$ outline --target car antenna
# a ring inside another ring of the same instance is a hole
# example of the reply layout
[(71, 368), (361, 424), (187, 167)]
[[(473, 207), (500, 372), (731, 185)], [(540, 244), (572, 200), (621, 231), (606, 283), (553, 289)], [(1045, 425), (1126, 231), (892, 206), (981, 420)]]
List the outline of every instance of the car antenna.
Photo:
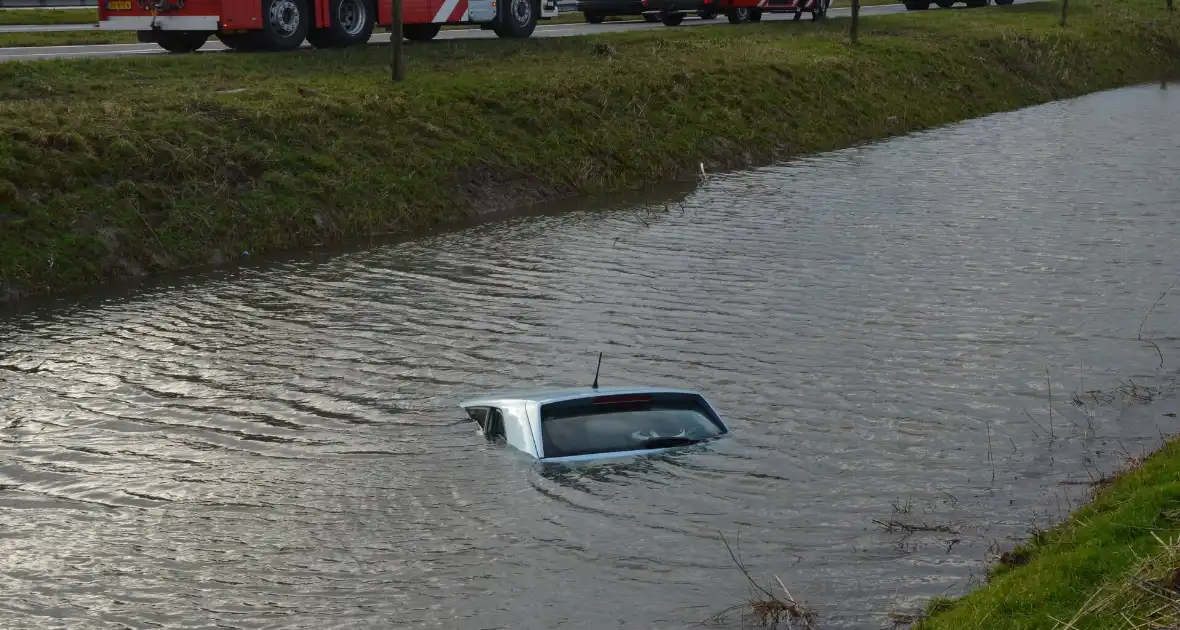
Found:
[(598, 360), (598, 366), (596, 370), (594, 381), (591, 389), (597, 390), (598, 388), (599, 371), (600, 371), (602, 359), (602, 352), (600, 352)]

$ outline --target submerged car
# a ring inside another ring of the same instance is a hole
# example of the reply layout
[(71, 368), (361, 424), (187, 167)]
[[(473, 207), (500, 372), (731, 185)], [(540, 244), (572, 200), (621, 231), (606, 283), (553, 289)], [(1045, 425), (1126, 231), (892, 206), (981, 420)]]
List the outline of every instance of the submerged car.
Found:
[(637, 387), (592, 388), (493, 394), (459, 403), (470, 418), (477, 423), (485, 437), (491, 440), (502, 439), (510, 446), (543, 462), (570, 462), (657, 453), (706, 441), (729, 432), (718, 413), (702, 395), (692, 391), (663, 388)]

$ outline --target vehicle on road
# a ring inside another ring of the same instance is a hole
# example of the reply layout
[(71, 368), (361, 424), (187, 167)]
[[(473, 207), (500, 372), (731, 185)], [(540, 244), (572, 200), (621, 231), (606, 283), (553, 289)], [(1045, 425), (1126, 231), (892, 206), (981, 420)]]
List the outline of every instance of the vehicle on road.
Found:
[(641, 0), (648, 10), (655, 12), (666, 26), (676, 26), (682, 23), (686, 14), (693, 12), (707, 12), (715, 15), (723, 13), (731, 24), (756, 23), (761, 21), (763, 15), (767, 13), (792, 13), (795, 20), (799, 20), (804, 13), (809, 13), (815, 21), (826, 16), (832, 0)]
[(548, 463), (572, 462), (615, 458), (664, 452), (711, 440), (727, 433), (728, 429), (718, 413), (700, 393), (686, 390), (644, 387), (625, 387), (603, 388), (592, 387), (564, 390), (490, 394), (459, 403), (487, 440), (499, 441), (537, 460)]
[(602, 23), (606, 18), (616, 16), (632, 16), (641, 17), (650, 22), (658, 22), (658, 15), (650, 12), (645, 14), (646, 9), (640, 0), (577, 0), (575, 6), (576, 10), (582, 13), (587, 23), (596, 24)]
[[(641, 0), (577, 0), (575, 6), (577, 11), (582, 12), (587, 23), (599, 24), (605, 21), (608, 17), (623, 16), (631, 16), (640, 17), (648, 22), (660, 22), (660, 16), (659, 12), (648, 9)], [(701, 10), (696, 12), (697, 16), (705, 20), (711, 20), (717, 18), (717, 13), (709, 10)]]
[[(98, 29), (136, 31), (140, 41), (156, 43), (170, 52), (192, 52), (204, 45), (210, 37), (215, 36), (230, 49), (241, 51), (279, 51), (297, 49), (305, 41), (318, 48), (342, 48), (366, 43), (377, 25), (390, 29), (392, 22), (392, 0), (99, 0)], [(505, 38), (523, 38), (532, 35), (539, 18), (554, 18), (558, 13), (556, 0), (418, 0), (402, 4), (402, 35), (413, 42), (433, 39), (444, 25), (474, 24)]]
[(984, 7), (993, 2), (998, 5), (1012, 5), (1015, 0), (911, 0), (900, 0), (904, 5), (907, 10), (925, 10), (929, 9), (932, 3), (941, 8), (952, 8), (958, 1), (962, 1), (966, 6), (971, 8)]

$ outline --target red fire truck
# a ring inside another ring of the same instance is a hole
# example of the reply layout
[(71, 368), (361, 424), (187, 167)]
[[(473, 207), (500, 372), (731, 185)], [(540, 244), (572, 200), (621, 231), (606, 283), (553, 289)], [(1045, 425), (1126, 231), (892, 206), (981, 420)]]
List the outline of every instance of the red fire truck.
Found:
[[(100, 0), (98, 29), (136, 31), (141, 42), (154, 42), (171, 52), (193, 52), (215, 36), (230, 49), (245, 51), (261, 50), (278, 51), (298, 48), (305, 41), (318, 48), (346, 47), (366, 43), (377, 25), (389, 28), (392, 23), (392, 0)], [(426, 41), (436, 36), (444, 24), (475, 24), (506, 38), (523, 38), (531, 35), (539, 18), (555, 17), (558, 12), (556, 0), (403, 0), (403, 36), (409, 40)]]

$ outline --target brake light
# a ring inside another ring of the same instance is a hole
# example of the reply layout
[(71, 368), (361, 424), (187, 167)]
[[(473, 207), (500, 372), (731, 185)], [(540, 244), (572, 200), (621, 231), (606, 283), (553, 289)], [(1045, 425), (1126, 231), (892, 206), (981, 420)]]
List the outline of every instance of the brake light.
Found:
[(597, 397), (592, 400), (592, 404), (611, 404), (622, 403), (645, 402), (650, 402), (653, 398), (649, 395), (616, 395), (614, 396), (607, 396)]

